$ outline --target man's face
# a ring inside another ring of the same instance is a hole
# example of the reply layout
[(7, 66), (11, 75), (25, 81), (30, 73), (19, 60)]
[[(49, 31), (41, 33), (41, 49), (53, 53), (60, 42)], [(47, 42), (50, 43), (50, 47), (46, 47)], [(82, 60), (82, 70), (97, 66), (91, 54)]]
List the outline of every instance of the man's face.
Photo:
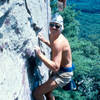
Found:
[(51, 32), (55, 32), (60, 31), (60, 29), (61, 25), (57, 23), (53, 22), (52, 22), (48, 25), (50, 26), (50, 30)]

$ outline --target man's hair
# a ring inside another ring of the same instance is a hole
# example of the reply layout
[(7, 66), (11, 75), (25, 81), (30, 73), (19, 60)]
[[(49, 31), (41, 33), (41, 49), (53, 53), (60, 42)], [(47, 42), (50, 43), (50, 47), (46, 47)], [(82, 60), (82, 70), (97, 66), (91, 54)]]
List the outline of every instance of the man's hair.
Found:
[(61, 15), (58, 13), (57, 13), (53, 15), (50, 22), (54, 22), (60, 24), (61, 26), (60, 30), (63, 31), (64, 29), (63, 23), (63, 19)]

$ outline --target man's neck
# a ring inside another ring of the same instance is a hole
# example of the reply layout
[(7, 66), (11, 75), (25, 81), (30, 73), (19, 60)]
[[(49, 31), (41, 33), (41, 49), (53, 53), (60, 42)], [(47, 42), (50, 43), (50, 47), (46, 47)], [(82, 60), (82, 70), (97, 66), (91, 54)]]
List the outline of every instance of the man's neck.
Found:
[(51, 41), (53, 42), (59, 37), (61, 33), (51, 33)]

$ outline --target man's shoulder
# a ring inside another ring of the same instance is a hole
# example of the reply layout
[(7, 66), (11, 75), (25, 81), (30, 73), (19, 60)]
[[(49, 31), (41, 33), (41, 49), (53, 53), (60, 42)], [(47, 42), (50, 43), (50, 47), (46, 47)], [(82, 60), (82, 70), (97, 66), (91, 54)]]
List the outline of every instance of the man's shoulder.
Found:
[(69, 41), (67, 40), (69, 39), (65, 38), (66, 37), (61, 34), (60, 38), (58, 39), (62, 42), (64, 43)]
[(69, 42), (67, 38), (66, 38), (62, 35), (60, 39), (60, 41), (59, 45), (62, 45), (64, 47), (69, 45)]
[(56, 41), (53, 46), (54, 46), (55, 49), (57, 49), (61, 50), (63, 48), (64, 42), (62, 39), (60, 39)]

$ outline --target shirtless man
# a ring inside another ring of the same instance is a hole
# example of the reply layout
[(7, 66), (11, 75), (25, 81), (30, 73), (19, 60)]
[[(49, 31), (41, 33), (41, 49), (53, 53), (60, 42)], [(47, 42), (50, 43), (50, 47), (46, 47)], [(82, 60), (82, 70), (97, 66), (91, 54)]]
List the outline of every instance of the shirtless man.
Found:
[(66, 4), (67, 0), (58, 0), (58, 5), (57, 3), (59, 11), (62, 11), (65, 7), (66, 9)]
[(44, 100), (43, 94), (44, 95), (46, 95), (47, 99), (48, 100), (55, 100), (54, 96), (52, 96), (52, 90), (53, 90), (57, 87), (61, 87), (61, 88), (66, 85), (66, 84), (70, 82), (71, 78), (73, 75), (72, 60), (71, 49), (68, 41), (61, 33), (61, 32), (63, 29), (63, 19), (59, 14), (55, 14), (52, 18), (51, 22), (50, 23), (50, 33), (51, 31), (50, 35), (49, 40), (50, 38), (50, 42), (44, 39), (45, 38), (41, 35), (39, 35), (39, 39), (45, 43), (51, 48), (52, 52), (51, 60), (47, 59), (43, 53), (41, 52), (39, 47), (35, 47), (36, 53), (38, 56), (51, 71), (52, 69), (53, 74), (52, 77), (50, 77), (48, 81), (45, 83), (41, 85), (37, 88), (36, 89), (33, 94), (35, 98), (35, 100)]

